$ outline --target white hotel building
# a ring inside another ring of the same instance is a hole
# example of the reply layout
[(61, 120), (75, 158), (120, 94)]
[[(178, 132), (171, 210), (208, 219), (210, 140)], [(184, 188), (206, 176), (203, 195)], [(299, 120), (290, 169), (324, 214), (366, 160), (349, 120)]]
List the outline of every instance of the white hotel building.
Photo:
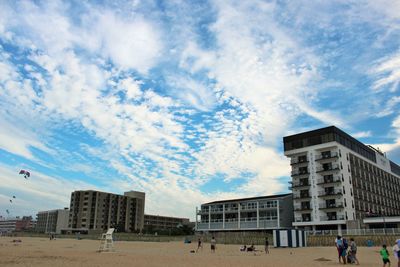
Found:
[(293, 205), (292, 194), (282, 194), (280, 195), (266, 196), (227, 200), (221, 200), (208, 203), (202, 204), (200, 209), (196, 208), (196, 231), (252, 231), (269, 230), (283, 228), (291, 228), (291, 224), (293, 220)]
[(362, 218), (370, 216), (400, 216), (400, 167), (389, 159), (381, 152), (360, 142), (336, 127), (332, 126), (320, 129), (289, 136), (283, 138), (285, 155), (291, 159), (290, 163), (292, 167), (292, 177), (291, 188), (293, 192), (294, 218), (293, 226), (311, 230), (340, 229), (352, 229), (365, 227)]

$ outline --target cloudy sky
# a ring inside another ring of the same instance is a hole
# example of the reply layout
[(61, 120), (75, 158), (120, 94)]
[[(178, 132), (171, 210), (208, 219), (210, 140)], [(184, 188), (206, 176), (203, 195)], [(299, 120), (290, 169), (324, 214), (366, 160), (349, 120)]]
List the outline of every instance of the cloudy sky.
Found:
[[(65, 1), (0, 1), (0, 216), (8, 209), (11, 215), (34, 215), (37, 211), (68, 206), (71, 190), (94, 189), (117, 193), (132, 190), (146, 191), (146, 213), (194, 218), (195, 205), (211, 200), (287, 192), (290, 166), (282, 151), (282, 136), (325, 126), (336, 125), (365, 143), (379, 146), (395, 162), (400, 163), (400, 2), (396, 0), (314, 1), (142, 1)], [(20, 169), (30, 170), (32, 175), (28, 181), (17, 174)], [(15, 195), (14, 203), (8, 202)]]

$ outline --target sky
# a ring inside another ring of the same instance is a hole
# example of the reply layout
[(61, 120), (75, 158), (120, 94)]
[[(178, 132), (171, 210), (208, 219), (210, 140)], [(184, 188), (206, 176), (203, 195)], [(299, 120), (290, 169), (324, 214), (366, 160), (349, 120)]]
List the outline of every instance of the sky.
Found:
[[(400, 2), (396, 0), (314, 1), (301, 0), (291, 1), (183, 1), (182, 0), (111, 1), (0, 1), (0, 217), (34, 215), (39, 211), (68, 207), (71, 191), (91, 189), (121, 194), (130, 190), (146, 192), (146, 213), (194, 218), (196, 206), (209, 201), (289, 192), (290, 164), (283, 154), (282, 137), (304, 131), (334, 125), (364, 142), (380, 148), (395, 162), (400, 163)], [(17, 173), (22, 169), (29, 170), (32, 176), (27, 180)]]

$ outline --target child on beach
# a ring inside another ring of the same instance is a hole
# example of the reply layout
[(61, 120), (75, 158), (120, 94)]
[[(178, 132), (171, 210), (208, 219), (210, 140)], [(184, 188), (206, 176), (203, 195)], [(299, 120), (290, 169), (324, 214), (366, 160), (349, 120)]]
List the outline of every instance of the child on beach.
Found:
[(198, 246), (196, 250), (197, 253), (200, 248), (201, 248), (201, 251), (203, 249), (202, 242), (200, 238), (198, 238)]
[(214, 253), (215, 253), (216, 245), (216, 241), (214, 236), (213, 236), (210, 242), (211, 244), (211, 252)]
[(390, 267), (389, 253), (386, 247), (386, 245), (383, 245), (381, 250), (380, 251), (380, 255), (382, 256), (383, 266), (384, 267), (386, 267), (387, 262), (389, 267)]

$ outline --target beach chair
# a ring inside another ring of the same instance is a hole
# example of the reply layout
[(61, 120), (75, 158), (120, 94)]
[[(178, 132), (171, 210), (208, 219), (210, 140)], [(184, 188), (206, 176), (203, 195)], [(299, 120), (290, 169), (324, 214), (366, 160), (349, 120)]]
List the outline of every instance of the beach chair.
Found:
[(101, 240), (101, 244), (99, 250), (99, 252), (109, 252), (114, 251), (114, 249), (113, 236), (112, 236), (115, 229), (113, 228), (109, 228), (107, 232), (102, 234)]

